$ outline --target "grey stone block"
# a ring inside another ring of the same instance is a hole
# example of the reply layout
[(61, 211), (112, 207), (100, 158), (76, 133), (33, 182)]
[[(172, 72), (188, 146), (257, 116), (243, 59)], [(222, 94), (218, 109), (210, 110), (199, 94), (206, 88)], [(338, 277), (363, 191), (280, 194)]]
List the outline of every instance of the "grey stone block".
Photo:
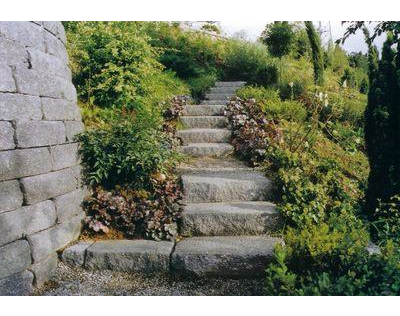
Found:
[(185, 206), (182, 216), (181, 234), (189, 236), (229, 236), (252, 235), (260, 235), (277, 231), (281, 227), (282, 221), (280, 214), (276, 209), (274, 204), (262, 201), (256, 201), (254, 202), (209, 203), (190, 203)]
[(185, 128), (221, 128), (226, 127), (228, 122), (227, 121), (226, 117), (222, 116), (181, 116), (180, 120), (182, 124)]
[(40, 120), (42, 117), (41, 105), (40, 98), (35, 96), (22, 95), (18, 94), (10, 93), (0, 93), (0, 118), (4, 120), (14, 121), (23, 120)]
[(234, 150), (233, 146), (227, 143), (192, 143), (185, 146), (181, 146), (178, 150), (184, 154), (189, 156), (196, 157), (222, 157), (227, 156), (233, 154)]
[(65, 30), (61, 22), (57, 22), (58, 24), (58, 37), (65, 46), (67, 42), (67, 40)]
[(72, 144), (67, 144), (55, 146), (50, 147), (53, 169), (53, 170), (57, 170), (73, 166), (77, 164), (79, 162), (78, 157), (78, 143), (70, 143)]
[(82, 122), (78, 121), (67, 121), (65, 122), (64, 123), (66, 128), (66, 132), (68, 141), (74, 141), (76, 135), (84, 131), (84, 126)]
[(35, 23), (22, 21), (14, 22), (16, 21), (0, 21), (0, 37), (3, 37), (19, 42), (25, 46), (34, 47), (42, 51), (46, 50), (45, 49), (43, 32), (43, 28)]
[(0, 279), (4, 278), (16, 273), (21, 272), (27, 269), (31, 263), (30, 247), (26, 240), (19, 240), (1, 247), (0, 248)]
[(32, 284), (33, 282), (33, 274), (29, 271), (22, 271), (24, 272), (17, 273), (5, 278), (0, 279), (0, 296), (21, 296), (30, 295), (33, 290)]
[(75, 102), (77, 97), (75, 88), (70, 80), (54, 75), (50, 74), (44, 70), (38, 71), (38, 70), (22, 68), (17, 66), (15, 69), (15, 76), (19, 92), (25, 94), (56, 98), (69, 100)]
[(7, 39), (0, 37), (0, 60), (5, 64), (11, 66), (22, 65), (27, 68), (29, 64), (28, 61), (28, 54), (25, 46), (20, 43)]
[(62, 99), (46, 98), (42, 98), (42, 108), (45, 120), (75, 120), (76, 114), (76, 103)]
[(238, 88), (243, 86), (247, 83), (243, 81), (228, 81), (222, 82), (224, 81), (219, 81), (215, 83), (215, 87), (234, 87)]
[(69, 247), (64, 250), (62, 254), (62, 260), (68, 264), (72, 266), (83, 266), (85, 262), (86, 252), (87, 249), (94, 244), (94, 241), (89, 241), (87, 242), (79, 242), (79, 243)]
[[(0, 121), (0, 150), (12, 149), (15, 147), (14, 140), (14, 130), (10, 122), (4, 121)], [(0, 160), (0, 166), (1, 164), (1, 158)], [(0, 174), (1, 176), (1, 171)]]
[(64, 63), (68, 63), (68, 57), (64, 43), (59, 39), (53, 35), (47, 32), (44, 33), (46, 47), (46, 51), (47, 53), (57, 57), (57, 58), (61, 59)]
[(24, 177), (31, 176), (43, 173), (50, 172), (52, 168), (50, 153), (48, 148), (30, 148), (28, 149), (21, 149), (5, 151), (0, 151), (0, 181), (19, 178)]
[(202, 100), (200, 103), (200, 105), (217, 105), (224, 106), (226, 105), (228, 100), (224, 99), (225, 100)]
[(0, 64), (0, 79), (1, 77), (0, 84), (0, 92), (16, 92), (16, 87), (11, 67), (5, 64)]
[(146, 273), (156, 272), (167, 273), (169, 270), (170, 255), (173, 249), (174, 242), (160, 241), (161, 242), (146, 240), (110, 240), (106, 241), (101, 241), (97, 242), (87, 250), (86, 256), (85, 267), (89, 269), (107, 269), (119, 271), (145, 272)]
[(82, 212), (82, 203), (85, 196), (85, 191), (82, 189), (77, 189), (69, 193), (56, 197), (54, 200), (56, 207), (57, 214), (57, 218), (58, 222), (64, 222), (68, 220), (72, 217)]
[(227, 129), (218, 129), (196, 128), (192, 128), (194, 129), (180, 130), (177, 132), (177, 136), (182, 140), (184, 145), (191, 143), (228, 143), (231, 135), (231, 131)]
[(191, 203), (214, 202), (254, 201), (267, 200), (271, 196), (272, 182), (260, 172), (246, 171), (233, 171), (231, 172), (207, 172), (196, 174), (192, 174), (182, 175), (182, 183), (185, 196), (184, 198), (185, 202)]
[(0, 213), (0, 245), (8, 243), (21, 238), (25, 235), (34, 233), (52, 227), (56, 222), (56, 213), (53, 201), (45, 201), (31, 206), (25, 206), (15, 210), (3, 213)]
[(60, 22), (54, 21), (42, 21), (41, 23), (45, 29), (51, 33), (56, 36), (58, 35), (58, 23)]
[(71, 71), (65, 62), (61, 60), (55, 56), (48, 54), (42, 52), (34, 49), (29, 49), (28, 51), (32, 69), (34, 70), (41, 71), (46, 70), (47, 73), (62, 77), (71, 80)]
[(59, 224), (49, 229), (30, 235), (27, 237), (32, 249), (32, 257), (35, 263), (43, 260), (54, 252), (60, 250), (71, 242), (78, 238), (81, 230), (84, 215), (82, 212), (65, 223)]
[(277, 238), (262, 236), (223, 236), (219, 237), (198, 237), (188, 238), (178, 242), (172, 255), (171, 267), (174, 273), (187, 276), (208, 277), (244, 277), (264, 276), (266, 266), (271, 262), (274, 257), (273, 251), (276, 244), (282, 241)]
[(80, 164), (72, 167), (70, 168), (73, 170), (75, 181), (76, 179), (77, 184), (76, 188), (82, 188), (84, 184), (83, 179), (83, 174), (82, 176), (83, 169), (81, 165)]
[(25, 178), (21, 179), (21, 183), (24, 193), (24, 197), (26, 204), (33, 204), (42, 201), (70, 192), (76, 188), (77, 184), (74, 171), (72, 168), (62, 170), (40, 175)]
[(18, 181), (15, 180), (13, 181), (0, 182), (0, 213), (16, 209), (22, 205), (23, 201), (23, 195), (20, 189), (20, 186)]
[(188, 105), (184, 107), (183, 115), (194, 116), (218, 116), (222, 115), (225, 105)]
[(53, 145), (65, 143), (66, 139), (66, 132), (65, 127), (63, 123), (58, 121), (21, 121), (16, 123), (16, 134), (17, 146), (21, 148), (26, 148), (31, 147)]
[(234, 93), (209, 93), (205, 95), (205, 98), (208, 100), (229, 100), (233, 95), (234, 97)]
[(46, 258), (41, 261), (34, 264), (28, 269), (33, 272), (34, 276), (34, 285), (38, 287), (42, 286), (53, 276), (58, 264), (58, 258), (57, 253), (52, 253)]

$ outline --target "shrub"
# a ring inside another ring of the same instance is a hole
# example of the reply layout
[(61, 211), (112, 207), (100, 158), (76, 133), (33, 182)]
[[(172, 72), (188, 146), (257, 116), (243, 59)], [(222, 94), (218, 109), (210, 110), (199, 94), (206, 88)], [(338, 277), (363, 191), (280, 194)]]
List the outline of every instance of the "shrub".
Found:
[(100, 129), (88, 131), (77, 137), (81, 144), (80, 152), (88, 185), (96, 186), (99, 185), (107, 189), (111, 189), (118, 185), (125, 187), (130, 187), (136, 189), (152, 189), (151, 175), (157, 173), (166, 173), (175, 165), (178, 155), (172, 150), (170, 141), (163, 132), (152, 129), (145, 129), (139, 124), (126, 121), (116, 123)]
[(310, 43), (312, 54), (313, 65), (314, 73), (314, 82), (318, 85), (322, 85), (324, 81), (323, 73), (324, 69), (323, 51), (321, 45), (321, 41), (320, 37), (316, 31), (312, 22), (313, 21), (305, 21), (306, 30)]
[(276, 83), (277, 79), (277, 68), (273, 60), (269, 56), (267, 49), (262, 44), (253, 44), (241, 41), (232, 40), (227, 43), (226, 53), (223, 66), (224, 74), (224, 80), (241, 80), (246, 81), (250, 84), (254, 84), (266, 86)]
[(164, 66), (157, 61), (160, 52), (155, 48), (151, 46), (140, 22), (75, 22), (74, 27), (70, 27), (68, 33), (70, 62), (73, 73), (73, 81), (77, 89), (78, 95), (81, 101), (103, 107), (136, 108), (145, 102), (153, 104), (171, 97), (176, 94), (182, 94), (186, 88), (183, 83), (178, 80), (172, 72), (163, 73)]
[(261, 36), (261, 39), (264, 44), (267, 45), (268, 50), (273, 57), (281, 58), (290, 53), (295, 37), (293, 27), (289, 22), (285, 21), (274, 21), (276, 22), (267, 25)]
[(278, 90), (270, 88), (248, 86), (238, 90), (236, 93), (240, 98), (245, 99), (255, 99), (258, 105), (267, 117), (272, 117), (276, 119), (283, 119), (293, 121), (303, 121), (307, 115), (307, 111), (301, 103), (294, 101), (281, 101)]
[(190, 87), (191, 93), (191, 94), (195, 99), (200, 100), (204, 97), (209, 88), (213, 86), (217, 80), (216, 76), (213, 74), (209, 74), (211, 75), (202, 75), (198, 77), (190, 78), (187, 81)]

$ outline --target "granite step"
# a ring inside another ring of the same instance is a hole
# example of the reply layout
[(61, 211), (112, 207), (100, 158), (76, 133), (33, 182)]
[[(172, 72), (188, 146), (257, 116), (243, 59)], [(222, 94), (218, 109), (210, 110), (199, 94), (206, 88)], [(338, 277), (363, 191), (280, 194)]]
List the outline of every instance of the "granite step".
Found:
[(209, 93), (205, 95), (205, 99), (210, 100), (228, 100), (234, 96), (236, 94), (232, 93)]
[(236, 277), (240, 278), (255, 277), (260, 277), (264, 276), (266, 267), (274, 258), (274, 248), (277, 243), (282, 241), (278, 238), (263, 236), (217, 236), (215, 237), (195, 237), (184, 239), (177, 243), (171, 259), (171, 268), (173, 273), (177, 275), (201, 277)]
[(222, 82), (224, 81), (219, 81), (215, 83), (215, 87), (241, 87), (245, 85), (246, 83), (247, 82), (241, 81), (230, 81)]
[(263, 201), (267, 200), (271, 197), (272, 183), (270, 179), (266, 178), (262, 172), (256, 171), (233, 171), (229, 172), (212, 171), (195, 174), (185, 174), (181, 176), (185, 203), (227, 202), (242, 201)]
[(183, 111), (183, 115), (192, 116), (218, 116), (222, 115), (225, 105), (223, 104), (218, 104), (214, 105), (186, 105)]
[(228, 122), (226, 117), (224, 116), (182, 116), (181, 118), (180, 116), (180, 121), (185, 128), (223, 128), (227, 126)]
[(213, 87), (208, 91), (211, 93), (223, 93), (221, 94), (228, 93), (235, 94), (235, 93), (239, 87)]
[(179, 130), (176, 135), (181, 139), (184, 145), (191, 143), (228, 143), (232, 132), (228, 129), (218, 129), (196, 128), (191, 128), (193, 129)]
[(218, 105), (224, 107), (226, 106), (228, 99), (224, 99), (220, 100), (202, 100), (200, 103), (200, 105)]
[(188, 145), (182, 146), (178, 149), (180, 152), (188, 156), (195, 157), (225, 157), (233, 154), (234, 150), (233, 146), (228, 143), (189, 143)]
[(181, 162), (177, 168), (177, 172), (180, 174), (186, 174), (190, 173), (194, 174), (198, 173), (219, 171), (221, 172), (244, 171), (256, 171), (258, 168), (251, 168), (242, 162), (230, 156), (227, 156), (223, 159), (219, 159), (215, 157), (203, 157), (199, 158), (195, 157), (190, 158), (185, 161)]
[(281, 226), (282, 222), (282, 218), (273, 203), (262, 201), (250, 202), (210, 203), (188, 203), (184, 208), (181, 221), (181, 234), (185, 236), (225, 236), (248, 235), (261, 235), (276, 232)]

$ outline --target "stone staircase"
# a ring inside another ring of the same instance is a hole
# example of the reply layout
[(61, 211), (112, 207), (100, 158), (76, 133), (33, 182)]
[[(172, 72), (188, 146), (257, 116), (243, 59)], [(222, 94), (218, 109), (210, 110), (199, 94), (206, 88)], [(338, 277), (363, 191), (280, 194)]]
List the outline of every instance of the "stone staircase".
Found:
[(188, 162), (182, 164), (179, 169), (183, 185), (185, 205), (180, 227), (181, 233), (185, 238), (177, 243), (171, 258), (171, 266), (176, 274), (203, 276), (245, 277), (263, 274), (264, 269), (273, 256), (273, 248), (280, 239), (267, 235), (277, 231), (281, 226), (281, 219), (274, 205), (268, 201), (270, 195), (272, 183), (262, 172), (248, 167), (232, 157), (233, 149), (229, 142), (231, 133), (227, 127), (228, 123), (227, 118), (222, 115), (227, 101), (244, 82), (217, 82), (203, 101), (198, 105), (188, 105), (180, 119), (184, 129), (177, 131), (182, 141), (181, 151), (190, 157)]
[(282, 227), (282, 220), (274, 205), (269, 201), (272, 183), (260, 170), (249, 168), (232, 156), (233, 148), (229, 143), (231, 134), (226, 117), (222, 116), (227, 99), (234, 95), (236, 89), (244, 84), (243, 82), (218, 82), (200, 105), (187, 105), (180, 120), (184, 128), (177, 133), (184, 143), (179, 150), (188, 155), (188, 161), (181, 164), (178, 170), (181, 177), (184, 193), (184, 209), (180, 224), (180, 231), (182, 238), (175, 243), (170, 241), (134, 240), (112, 240), (80, 242), (67, 248), (62, 255), (62, 260), (69, 264), (92, 270), (111, 270), (133, 272), (174, 274), (180, 276), (245, 278), (250, 277), (263, 277), (266, 266), (273, 257), (273, 249), (280, 239), (272, 236)]

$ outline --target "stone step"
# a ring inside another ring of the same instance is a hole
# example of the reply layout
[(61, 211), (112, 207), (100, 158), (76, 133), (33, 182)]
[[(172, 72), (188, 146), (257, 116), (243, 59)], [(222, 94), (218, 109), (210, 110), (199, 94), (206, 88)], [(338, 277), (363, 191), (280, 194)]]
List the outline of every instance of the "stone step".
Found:
[(181, 176), (184, 194), (184, 202), (188, 203), (219, 202), (250, 201), (262, 201), (267, 200), (271, 195), (272, 181), (265, 177), (263, 173), (258, 171), (238, 171), (224, 172), (214, 171), (195, 174), (185, 174)]
[(183, 111), (183, 115), (194, 116), (220, 116), (223, 112), (225, 105), (223, 104), (219, 104), (215, 105), (186, 105)]
[(220, 236), (216, 237), (196, 237), (184, 239), (178, 242), (172, 255), (171, 264), (172, 272), (178, 275), (186, 276), (207, 277), (235, 277), (244, 278), (249, 277), (264, 276), (267, 265), (273, 260), (274, 256), (273, 252), (275, 245), (282, 241), (278, 238), (263, 236)]
[(202, 100), (200, 103), (200, 105), (218, 105), (223, 107), (223, 109), (226, 105), (228, 101), (228, 99), (224, 99), (220, 100)]
[(196, 157), (224, 157), (233, 154), (234, 150), (233, 146), (228, 143), (191, 143), (184, 146), (179, 147), (179, 151), (184, 154), (189, 156)]
[(235, 93), (239, 87), (214, 87), (210, 88), (210, 93), (224, 94), (226, 93), (235, 94)]
[(224, 116), (182, 116), (181, 118), (180, 116), (180, 121), (185, 128), (223, 128), (227, 126), (228, 122), (226, 117)]
[(234, 93), (209, 93), (205, 95), (205, 99), (210, 100), (223, 100), (227, 101), (228, 100), (234, 96)]
[(242, 202), (220, 203), (188, 203), (184, 208), (181, 221), (181, 234), (185, 236), (224, 236), (247, 235), (260, 235), (275, 232), (281, 227), (282, 222), (280, 214), (276, 209), (275, 205), (269, 202), (259, 201), (254, 202)]
[(218, 129), (196, 128), (181, 130), (177, 131), (177, 135), (182, 141), (184, 145), (191, 143), (228, 143), (231, 135), (231, 131), (227, 129)]
[(168, 273), (170, 268), (170, 256), (174, 247), (174, 243), (166, 241), (136, 240), (106, 240), (88, 243), (88, 242), (79, 243), (68, 248), (63, 253), (62, 259), (69, 264), (83, 266), (88, 269), (93, 270), (109, 270), (131, 272), (154, 273)]
[(186, 161), (181, 162), (176, 170), (180, 174), (196, 173), (220, 171), (222, 172), (224, 171), (228, 172), (245, 170), (243, 171), (256, 170), (256, 168), (251, 168), (247, 166), (242, 162), (232, 157), (227, 156), (222, 159), (211, 157), (192, 158)]
[(245, 85), (246, 83), (247, 82), (241, 81), (230, 81), (222, 82), (224, 81), (219, 81), (215, 83), (215, 87), (240, 87)]

